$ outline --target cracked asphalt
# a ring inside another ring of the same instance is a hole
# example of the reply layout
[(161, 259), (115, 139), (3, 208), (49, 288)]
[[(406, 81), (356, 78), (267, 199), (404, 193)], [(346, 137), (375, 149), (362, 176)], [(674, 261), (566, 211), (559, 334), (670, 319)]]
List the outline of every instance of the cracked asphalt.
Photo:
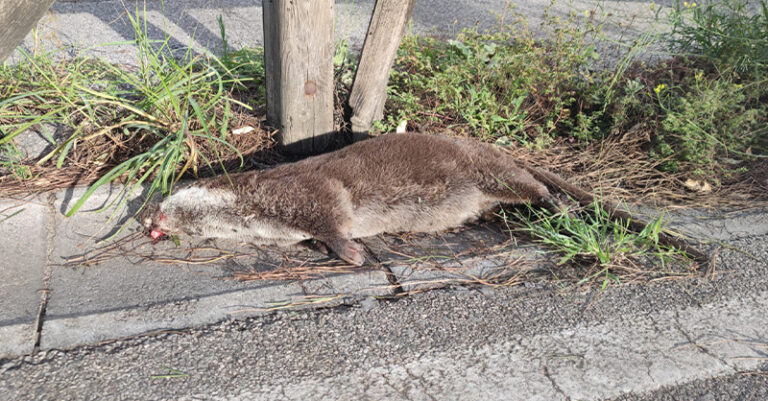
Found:
[(0, 390), (9, 399), (253, 399), (340, 400), (433, 399), (648, 400), (652, 399), (765, 400), (768, 364), (768, 282), (764, 260), (768, 257), (768, 235), (740, 238), (721, 251), (722, 262), (714, 279), (676, 279), (647, 284), (628, 284), (607, 289), (564, 287), (552, 279), (513, 288), (459, 287), (411, 295), (395, 301), (369, 298), (361, 303), (311, 311), (285, 311), (262, 317), (173, 332), (165, 332), (101, 345), (50, 351), (0, 362)]

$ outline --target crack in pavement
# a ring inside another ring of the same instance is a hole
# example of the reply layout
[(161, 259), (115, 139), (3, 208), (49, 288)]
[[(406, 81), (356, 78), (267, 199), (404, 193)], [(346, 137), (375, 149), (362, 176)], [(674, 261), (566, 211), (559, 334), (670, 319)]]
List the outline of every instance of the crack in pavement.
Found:
[(543, 371), (544, 375), (549, 381), (552, 386), (556, 392), (564, 397), (566, 401), (571, 401), (570, 395), (569, 397), (558, 384), (551, 373), (547, 365), (545, 365), (547, 364), (543, 365)]
[(52, 261), (54, 249), (54, 240), (56, 232), (56, 224), (55, 219), (56, 215), (55, 204), (56, 197), (54, 193), (50, 193), (45, 204), (48, 217), (45, 240), (47, 245), (47, 249), (43, 282), (44, 288), (40, 291), (41, 295), (41, 299), (34, 325), (33, 348), (33, 353), (39, 352), (42, 332), (51, 291), (51, 285), (53, 270), (53, 263)]
[(406, 373), (411, 379), (415, 379), (418, 382), (422, 384), (422, 394), (426, 396), (433, 401), (439, 401), (436, 397), (425, 390), (429, 387), (429, 384), (423, 377), (412, 372), (410, 368), (406, 364), (404, 367)]
[(691, 335), (687, 330), (685, 330), (679, 319), (679, 311), (675, 311), (673, 316), (675, 325), (675, 329), (687, 340), (689, 344), (694, 346), (697, 350), (715, 360), (719, 362), (730, 370), (730, 373), (734, 373), (738, 370), (722, 358), (715, 354), (707, 348), (698, 342)]

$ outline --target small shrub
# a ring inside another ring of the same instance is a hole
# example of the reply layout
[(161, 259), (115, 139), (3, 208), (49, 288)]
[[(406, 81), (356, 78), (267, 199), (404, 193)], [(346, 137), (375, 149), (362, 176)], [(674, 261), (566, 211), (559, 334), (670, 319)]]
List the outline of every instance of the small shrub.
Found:
[[(748, 105), (746, 95), (741, 84), (736, 84), (725, 78), (710, 80), (703, 77), (703, 73), (699, 73), (682, 82), (679, 87), (672, 87), (657, 91), (657, 99), (661, 110), (662, 116), (657, 135), (657, 143), (654, 151), (663, 158), (673, 155), (675, 160), (695, 164), (701, 169), (710, 169), (717, 161), (719, 155), (728, 156), (732, 159), (742, 159), (756, 138), (755, 134), (765, 127), (764, 108), (753, 108)], [(676, 165), (671, 162), (664, 166), (670, 170), (676, 170)]]

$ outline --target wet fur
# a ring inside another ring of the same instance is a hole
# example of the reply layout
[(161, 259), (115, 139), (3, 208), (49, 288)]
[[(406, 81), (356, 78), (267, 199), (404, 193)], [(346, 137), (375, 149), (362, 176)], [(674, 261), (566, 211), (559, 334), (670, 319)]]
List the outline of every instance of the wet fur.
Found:
[(289, 245), (312, 239), (319, 241), (346, 261), (358, 265), (364, 262), (362, 247), (351, 239), (389, 232), (437, 232), (472, 221), (501, 204), (529, 203), (551, 208), (557, 203), (545, 184), (561, 187), (564, 181), (553, 175), (521, 164), (510, 155), (491, 145), (463, 139), (417, 134), (390, 134), (353, 144), (340, 150), (267, 170), (254, 171), (202, 180), (173, 194), (148, 215), (144, 222), (146, 230), (157, 229), (166, 234), (184, 233), (196, 236), (230, 238), (262, 244)]

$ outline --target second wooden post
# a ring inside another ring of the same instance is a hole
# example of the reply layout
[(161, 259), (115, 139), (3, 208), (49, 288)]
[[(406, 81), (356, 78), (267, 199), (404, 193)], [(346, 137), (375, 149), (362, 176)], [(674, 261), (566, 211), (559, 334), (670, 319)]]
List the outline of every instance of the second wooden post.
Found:
[(386, 90), (391, 68), (406, 27), (412, 12), (415, 0), (377, 0), (366, 38), (349, 99), (349, 104), (352, 110), (351, 124), (353, 133), (358, 134), (366, 134), (371, 128), (373, 122), (382, 118), (385, 103), (387, 96)]

